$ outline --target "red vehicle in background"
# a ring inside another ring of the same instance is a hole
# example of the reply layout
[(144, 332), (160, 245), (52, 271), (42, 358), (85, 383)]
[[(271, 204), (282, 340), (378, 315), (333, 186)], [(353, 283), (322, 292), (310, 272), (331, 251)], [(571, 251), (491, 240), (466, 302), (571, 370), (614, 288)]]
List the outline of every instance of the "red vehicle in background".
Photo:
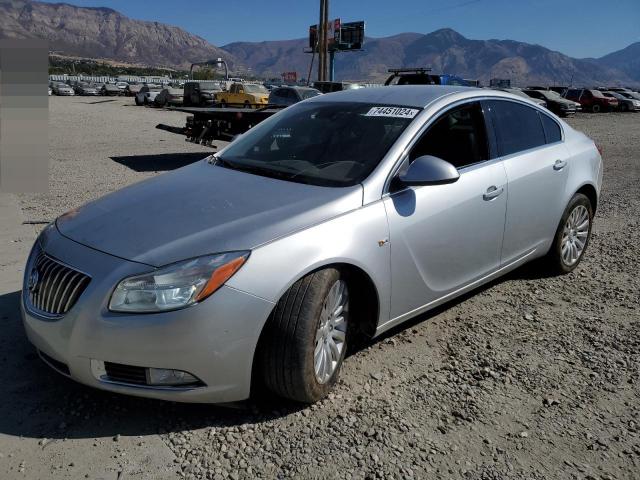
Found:
[(591, 89), (569, 89), (565, 92), (564, 97), (570, 100), (580, 103), (582, 107), (583, 111), (590, 111), (594, 113), (598, 113), (602, 111), (615, 111), (618, 107), (618, 99), (606, 97), (599, 90)]

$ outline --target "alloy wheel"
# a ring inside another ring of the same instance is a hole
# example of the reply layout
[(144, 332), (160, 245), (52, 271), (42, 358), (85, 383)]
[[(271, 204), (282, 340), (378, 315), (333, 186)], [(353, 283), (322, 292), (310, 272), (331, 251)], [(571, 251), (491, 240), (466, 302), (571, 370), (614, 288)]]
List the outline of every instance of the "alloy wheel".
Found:
[(585, 248), (589, 234), (590, 224), (590, 217), (587, 208), (583, 205), (578, 205), (571, 212), (563, 228), (563, 232), (561, 242), (561, 256), (563, 263), (568, 266), (574, 265), (580, 258)]
[(324, 301), (315, 338), (314, 361), (314, 371), (318, 383), (323, 384), (330, 380), (341, 360), (346, 343), (349, 299), (347, 286), (345, 280), (337, 280), (331, 287)]

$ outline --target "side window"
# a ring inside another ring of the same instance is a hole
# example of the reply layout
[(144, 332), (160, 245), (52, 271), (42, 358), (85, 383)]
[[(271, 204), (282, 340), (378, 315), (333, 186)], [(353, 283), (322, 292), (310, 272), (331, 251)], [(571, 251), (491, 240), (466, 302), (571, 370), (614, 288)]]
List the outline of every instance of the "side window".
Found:
[(544, 113), (538, 112), (540, 118), (541, 118), (547, 144), (561, 141), (562, 137), (561, 129), (557, 123), (550, 117)]
[(497, 136), (498, 150), (501, 156), (507, 155), (537, 147), (545, 144), (546, 142), (544, 131), (537, 110), (519, 103), (508, 101), (494, 101), (489, 102), (492, 112)]
[(473, 102), (453, 109), (445, 113), (433, 123), (413, 147), (409, 156), (409, 162), (423, 155), (430, 155), (438, 157), (449, 162), (457, 168), (462, 168), (466, 166), (484, 161), (489, 159), (489, 151), (486, 131), (482, 109), (479, 102)]

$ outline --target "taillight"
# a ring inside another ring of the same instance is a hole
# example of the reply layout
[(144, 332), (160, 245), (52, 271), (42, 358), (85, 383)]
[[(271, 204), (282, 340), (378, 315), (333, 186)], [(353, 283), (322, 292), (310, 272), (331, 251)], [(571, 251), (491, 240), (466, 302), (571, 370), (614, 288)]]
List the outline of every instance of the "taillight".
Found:
[(595, 145), (601, 157), (603, 156), (603, 148), (600, 144), (596, 143), (595, 144)]

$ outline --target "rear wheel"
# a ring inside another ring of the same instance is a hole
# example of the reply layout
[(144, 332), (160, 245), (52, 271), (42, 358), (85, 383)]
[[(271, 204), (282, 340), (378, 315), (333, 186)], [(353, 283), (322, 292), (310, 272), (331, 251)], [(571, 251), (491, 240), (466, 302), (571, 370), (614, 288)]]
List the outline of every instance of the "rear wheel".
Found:
[(620, 108), (622, 112), (628, 112), (629, 110), (629, 106), (625, 103), (623, 103)]
[(592, 104), (591, 110), (593, 113), (597, 113), (601, 112), (601, 106), (598, 104), (594, 104), (593, 106)]
[(244, 108), (251, 108), (251, 106), (249, 102), (250, 101), (245, 101), (244, 104)]
[(589, 242), (592, 228), (593, 210), (591, 203), (585, 195), (578, 193), (571, 200), (566, 208), (556, 232), (553, 244), (546, 258), (548, 265), (555, 273), (562, 274), (568, 273), (574, 270), (580, 262), (585, 252)]
[(135, 98), (135, 104), (139, 106), (143, 105), (142, 104), (137, 96)]
[(227, 105), (225, 100), (221, 100), (220, 105), (221, 108), (226, 108)]
[(349, 319), (349, 292), (347, 283), (339, 270), (332, 268), (328, 268), (311, 273), (297, 281), (281, 298), (266, 324), (261, 343), (259, 355), (260, 368), (264, 382), (271, 391), (283, 397), (306, 403), (313, 403), (323, 398), (331, 391), (337, 380), (347, 347), (347, 330)]

